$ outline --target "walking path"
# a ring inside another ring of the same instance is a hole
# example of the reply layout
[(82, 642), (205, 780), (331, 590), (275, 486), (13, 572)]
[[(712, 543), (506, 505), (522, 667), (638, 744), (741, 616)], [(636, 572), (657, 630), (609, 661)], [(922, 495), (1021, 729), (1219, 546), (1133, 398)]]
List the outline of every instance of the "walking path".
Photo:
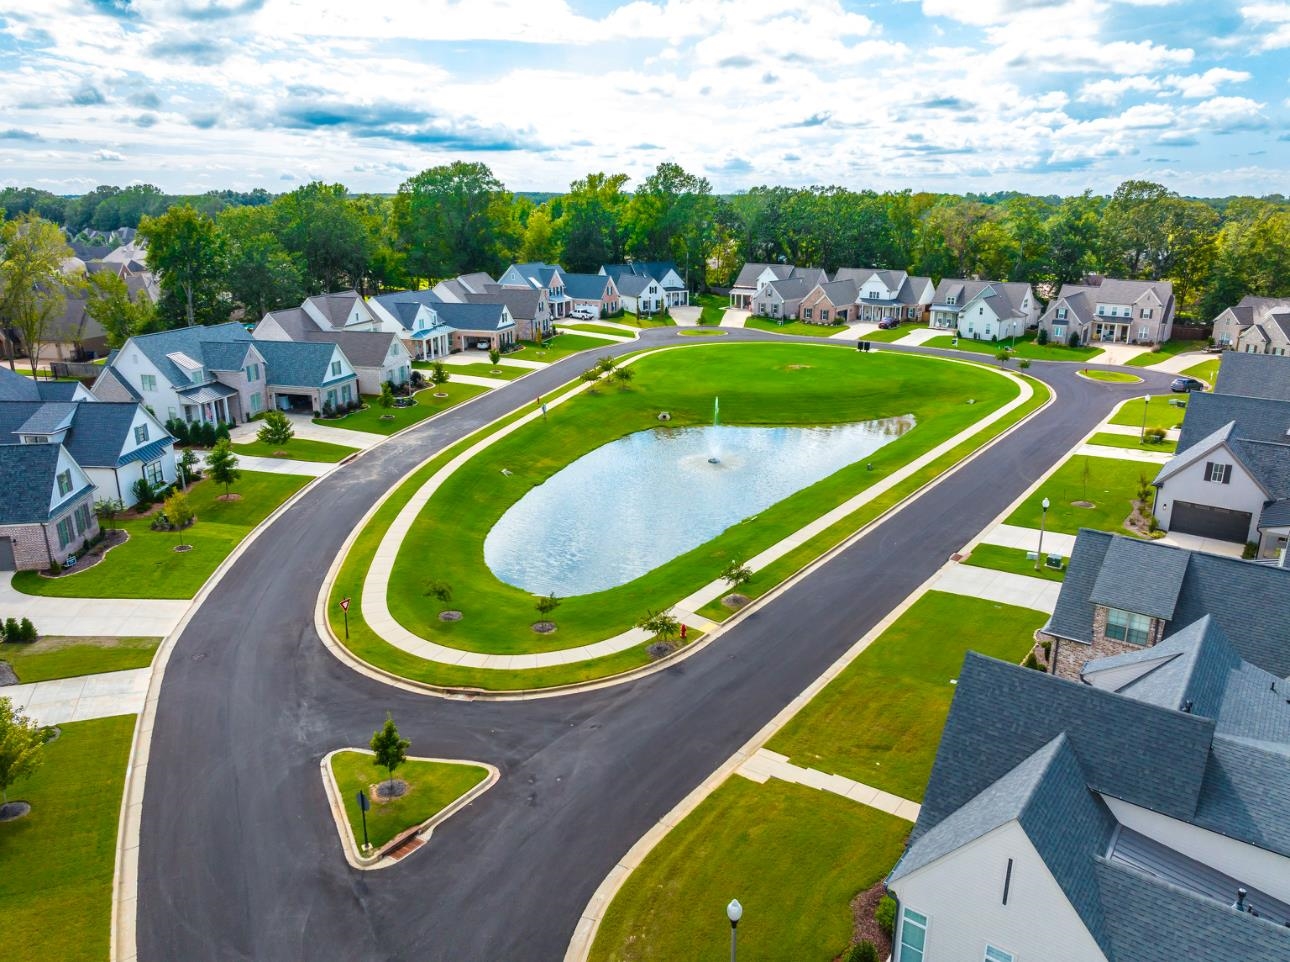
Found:
[(251, 471), (274, 474), (302, 475), (317, 477), (327, 474), (338, 467), (340, 463), (312, 462), (281, 458), (246, 455), (235, 450), (239, 468)]
[(370, 432), (355, 430), (343, 427), (344, 420), (336, 421), (337, 427), (315, 425), (310, 416), (302, 414), (288, 414), (295, 437), (319, 441), (362, 449), (366, 449), (387, 439), (385, 435)]
[(148, 690), (151, 668), (142, 668), (20, 685), (0, 687), (0, 696), (12, 699), (15, 710), (32, 718), (39, 724), (46, 726), (126, 714), (138, 714), (142, 709)]
[(1102, 458), (1144, 462), (1159, 465), (1163, 465), (1174, 457), (1173, 453), (1156, 451), (1150, 451), (1138, 448), (1123, 448), (1111, 446), (1085, 443), (1079, 446), (1072, 455), (1094, 456)]
[[(1107, 433), (1126, 436), (1141, 436), (1143, 430), (1138, 426), (1104, 423), (1096, 428), (1096, 433)], [(1166, 429), (1165, 439), (1176, 441), (1180, 434), (1180, 429)]]
[[(458, 468), (488, 446), (542, 415), (535, 411), (499, 429), (446, 464), (415, 493), (388, 528), (375, 553), (362, 589), (362, 609), (370, 628), (390, 644), (425, 660), (473, 668), (515, 670), (564, 665), (614, 654), (648, 641), (650, 636), (644, 629), (633, 628), (593, 644), (546, 652), (517, 655), (493, 655), (444, 646), (415, 635), (396, 620), (388, 608), (389, 584), (394, 563), (413, 523), (440, 485)], [(896, 486), (1028, 401), (1034, 391), (1025, 381), (1007, 372), (1000, 372), (1020, 386), (1018, 397), (984, 418), (750, 559), (748, 564), (754, 571), (761, 570)], [(713, 625), (695, 613), (704, 606), (730, 592), (729, 584), (718, 578), (670, 607), (671, 614), (683, 623), (708, 631)], [(584, 384), (549, 403), (553, 407), (574, 397), (592, 385)]]
[(929, 589), (933, 590), (974, 597), (1005, 604), (1053, 613), (1062, 583), (973, 565), (952, 562), (942, 570)]
[[(1040, 537), (1040, 530), (1004, 524), (999, 524), (981, 539), (982, 543), (1031, 551), (1036, 551)], [(1069, 558), (1076, 540), (1076, 536), (1046, 530), (1043, 534), (1043, 542), (1045, 553), (1059, 553)]]
[(118, 636), (163, 637), (169, 634), (180, 621), (190, 605), (189, 600), (52, 597), (24, 594), (11, 586), (12, 572), (0, 573), (0, 619), (29, 617), (42, 635), (77, 636)]
[[(499, 366), (508, 366), (530, 370), (540, 370), (549, 366), (549, 362), (542, 362), (521, 358), (510, 358), (504, 357), (499, 360)], [(483, 358), (487, 363), (487, 356)]]
[(921, 328), (911, 332), (893, 343), (905, 346), (918, 346), (936, 337), (943, 336), (948, 333), (952, 334), (953, 332), (928, 328)]
[[(483, 387), (493, 389), (503, 387), (511, 382), (506, 379), (457, 373), (453, 373), (451, 377), (453, 382), (457, 383)], [(589, 334), (586, 336), (598, 336)]]
[(601, 332), (563, 325), (557, 325), (557, 330), (564, 333), (612, 342), (621, 343), (634, 340), (634, 336), (628, 335), (621, 336), (608, 334)]
[(827, 774), (818, 770), (804, 768), (791, 764), (786, 756), (761, 748), (751, 756), (736, 770), (739, 775), (761, 784), (772, 778), (836, 794), (911, 822), (916, 822), (920, 809), (919, 804), (836, 774)]

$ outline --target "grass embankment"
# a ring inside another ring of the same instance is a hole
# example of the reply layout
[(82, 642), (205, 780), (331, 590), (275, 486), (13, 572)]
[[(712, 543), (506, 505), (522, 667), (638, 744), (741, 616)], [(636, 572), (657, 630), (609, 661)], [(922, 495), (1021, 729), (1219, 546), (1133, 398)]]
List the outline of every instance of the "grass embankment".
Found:
[[(1075, 535), (1084, 527), (1129, 535), (1135, 534), (1122, 526), (1131, 514), (1141, 478), (1152, 479), (1158, 472), (1158, 466), (1150, 463), (1077, 455), (1066, 462), (1007, 519), (1007, 524), (1036, 529), (1040, 528), (1043, 498), (1047, 497), (1050, 503), (1045, 530)], [(1092, 507), (1076, 507), (1075, 501), (1091, 501)]]
[(1163, 440), (1159, 442), (1144, 442), (1140, 435), (1124, 435), (1111, 433), (1099, 432), (1091, 437), (1088, 443), (1095, 445), (1163, 453), (1172, 453), (1176, 451), (1177, 441)]
[(1221, 361), (1221, 357), (1205, 361), (1183, 370), (1181, 376), (1197, 378), (1207, 383), (1212, 391), (1218, 375)]
[(757, 316), (751, 316), (744, 322), (744, 327), (754, 329), (787, 335), (792, 335), (827, 338), (833, 334), (846, 329), (847, 324), (820, 324), (789, 320), (779, 322), (772, 318)]
[(727, 298), (721, 296), (709, 294), (696, 294), (691, 297), (691, 304), (702, 308), (698, 324), (702, 326), (713, 326), (721, 324), (725, 311), (729, 305)]
[[(388, 409), (381, 408), (376, 398), (364, 397), (367, 408), (353, 412), (341, 418), (331, 419), (315, 418), (312, 423), (321, 426), (388, 435), (399, 431), (489, 390), (485, 387), (450, 382), (443, 385), (430, 387), (416, 393), (417, 405), (406, 408), (392, 407)], [(446, 397), (436, 398), (435, 393), (444, 393)], [(453, 368), (448, 368), (450, 376)]]
[(614, 342), (582, 335), (564, 333), (554, 336), (541, 345), (528, 341), (520, 342), (523, 348), (518, 352), (507, 355), (516, 359), (551, 363), (576, 353), (591, 349), (612, 346)]
[(1015, 357), (1036, 360), (1065, 361), (1088, 361), (1102, 354), (1102, 349), (1094, 347), (1071, 347), (1054, 344), (1039, 345), (1033, 335), (995, 342), (975, 340), (964, 337), (957, 338), (957, 345), (953, 334), (931, 338), (923, 346), (994, 355), (1004, 348), (1010, 348)]
[(902, 339), (914, 331), (927, 329), (926, 325), (916, 322), (901, 322), (896, 328), (877, 329), (863, 336), (859, 340), (887, 343), (891, 343)]
[(605, 319), (640, 329), (675, 326), (673, 319), (668, 315), (651, 314), (645, 317), (641, 317), (629, 311), (624, 311), (620, 314)]
[[(453, 647), (503, 655), (572, 647), (603, 640), (631, 627), (647, 608), (664, 608), (714, 579), (732, 558), (753, 556), (966, 427), (1016, 395), (1016, 385), (983, 369), (908, 355), (863, 356), (852, 350), (821, 346), (713, 344), (650, 355), (632, 366), (636, 373), (629, 392), (608, 386), (552, 410), (548, 419), (535, 421), (492, 445), (444, 480), (413, 524), (393, 566), (389, 594), (390, 611), (409, 631)], [(542, 637), (529, 628), (536, 619), (532, 594), (498, 580), (483, 562), (483, 539), (502, 514), (523, 495), (580, 456), (621, 436), (657, 427), (657, 411), (670, 411), (673, 427), (710, 424), (712, 396), (720, 396), (723, 424), (830, 424), (915, 414), (919, 426), (868, 457), (758, 513), (755, 523), (743, 523), (622, 586), (566, 599), (554, 615), (559, 631)], [(455, 624), (438, 621), (442, 604), (426, 594), (426, 580), (432, 576), (453, 586), (452, 605), (466, 616)], [(434, 571), (426, 572), (424, 546), (434, 545)]]
[(1093, 380), (1109, 383), (1140, 383), (1143, 379), (1139, 376), (1123, 372), (1085, 368), (1080, 373), (1083, 377)]
[(746, 911), (738, 929), (738, 955), (742, 961), (830, 962), (850, 943), (853, 927), (849, 901), (879, 880), (898, 859), (910, 827), (910, 823), (836, 795), (774, 780), (760, 785), (735, 775), (708, 797), (655, 847), (626, 881), (609, 906), (590, 953), (592, 962), (667, 962), (724, 958), (729, 952), (730, 928), (723, 907), (737, 897)]
[(568, 329), (573, 332), (582, 332), (603, 334), (621, 338), (630, 339), (635, 336), (633, 332), (617, 328), (597, 325), (593, 323), (561, 323), (559, 327)]
[(6, 661), (12, 666), (21, 684), (123, 670), (142, 668), (150, 665), (162, 638), (154, 637), (114, 637), (92, 638), (53, 636), (40, 638), (35, 644), (0, 644), (0, 661)]
[[(151, 531), (151, 517), (120, 519), (114, 526), (128, 531), (129, 541), (110, 550), (102, 561), (77, 573), (53, 579), (32, 571), (15, 573), (12, 586), (25, 593), (61, 597), (183, 599), (192, 597), (225, 557), (270, 513), (311, 479), (304, 476), (245, 471), (230, 490), (240, 498), (234, 501), (219, 500), (225, 490), (206, 478), (189, 487), (188, 499), (198, 521), (182, 533)], [(174, 550), (181, 540), (192, 549), (181, 553)]]
[(1050, 552), (1046, 550), (1037, 570), (1035, 559), (1027, 558), (1028, 550), (985, 544), (981, 544), (972, 549), (970, 556), (961, 563), (978, 567), (1059, 582), (1064, 580), (1067, 557), (1062, 556), (1063, 568), (1060, 570), (1049, 567), (1045, 562), (1047, 556)]
[(530, 373), (535, 369), (501, 364), (496, 366), (486, 363), (446, 365), (446, 369), (450, 376), (458, 374), (482, 377), (498, 380), (513, 380)]
[(45, 762), (34, 775), (10, 788), (9, 798), (29, 802), (32, 812), (20, 819), (0, 825), (0, 958), (10, 959), (100, 962), (109, 957), (110, 918), (118, 820), (135, 715), (61, 724), (61, 737), (45, 746)]
[(768, 749), (787, 755), (794, 764), (842, 775), (910, 800), (922, 799), (954, 690), (953, 684), (968, 649), (1011, 662), (1019, 662), (1033, 645), (1033, 633), (1048, 620), (1044, 612), (934, 591), (924, 595), (768, 742)]
[(358, 790), (366, 791), (372, 803), (366, 819), (369, 842), (375, 847), (380, 847), (400, 833), (426, 821), (487, 778), (489, 770), (477, 765), (432, 761), (408, 760), (395, 771), (395, 778), (408, 783), (408, 792), (399, 798), (383, 801), (374, 794), (373, 785), (388, 778), (385, 771), (375, 767), (371, 753), (350, 750), (339, 752), (331, 758), (330, 763), (355, 840), (361, 846), (364, 837), (362, 817), (357, 798)]
[[(1151, 396), (1145, 404), (1145, 428), (1157, 427), (1168, 430), (1182, 426), (1185, 414), (1186, 395), (1177, 394)], [(1124, 402), (1109, 423), (1122, 426), (1131, 426), (1140, 428), (1144, 427), (1144, 402), (1142, 398), (1135, 398)]]
[(270, 444), (258, 440), (233, 445), (234, 452), (239, 455), (328, 463), (336, 463), (359, 450), (355, 448), (314, 440), (294, 437), (283, 444)]
[(697, 328), (689, 328), (678, 331), (679, 336), (696, 337), (715, 337), (726, 336), (727, 332), (709, 327), (701, 327)]
[(1187, 340), (1189, 341), (1170, 340), (1152, 351), (1138, 355), (1126, 362), (1128, 366), (1141, 367), (1153, 366), (1175, 356), (1185, 353), (1202, 351), (1206, 345), (1206, 341)]

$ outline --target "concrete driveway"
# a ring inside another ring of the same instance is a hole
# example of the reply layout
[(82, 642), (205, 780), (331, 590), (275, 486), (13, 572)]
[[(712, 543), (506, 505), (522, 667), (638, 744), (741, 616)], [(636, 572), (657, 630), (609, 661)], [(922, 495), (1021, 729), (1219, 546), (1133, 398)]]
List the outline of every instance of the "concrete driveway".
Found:
[(676, 325), (680, 327), (693, 326), (698, 326), (702, 309), (695, 305), (677, 305), (669, 308), (669, 312)]

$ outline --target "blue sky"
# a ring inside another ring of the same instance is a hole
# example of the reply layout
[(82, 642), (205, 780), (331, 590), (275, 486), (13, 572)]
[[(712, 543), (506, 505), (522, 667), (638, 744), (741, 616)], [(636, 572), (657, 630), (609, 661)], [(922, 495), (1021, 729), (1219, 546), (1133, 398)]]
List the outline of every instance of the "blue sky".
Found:
[(662, 160), (675, 160), (726, 193), (761, 183), (957, 191), (1108, 192), (1127, 177), (1153, 178), (1184, 194), (1290, 193), (1290, 3), (1283, 0), (912, 0), (874, 4), (828, 0), (313, 0), (0, 0), (0, 183), (76, 193), (103, 183), (149, 182), (171, 192), (263, 186), (274, 193), (320, 177), (359, 190), (393, 191), (412, 172), (459, 157), (486, 162), (512, 190), (560, 190), (590, 170), (625, 171), (638, 181)]

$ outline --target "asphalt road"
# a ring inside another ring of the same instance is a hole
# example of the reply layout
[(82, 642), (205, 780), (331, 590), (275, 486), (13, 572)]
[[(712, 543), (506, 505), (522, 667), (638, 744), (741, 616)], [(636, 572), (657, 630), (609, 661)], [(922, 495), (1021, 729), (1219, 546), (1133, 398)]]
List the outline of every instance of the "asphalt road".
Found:
[[(258, 538), (216, 586), (176, 643), (163, 683), (146, 782), (139, 863), (138, 954), (149, 962), (210, 959), (560, 960), (585, 903), (608, 871), (643, 833), (1069, 449), (1121, 398), (1142, 392), (1143, 386), (1094, 384), (1076, 377), (1074, 364), (1034, 364), (1029, 372), (1056, 387), (1059, 401), (981, 457), (694, 656), (643, 680), (590, 693), (526, 702), (452, 701), (400, 691), (351, 672), (325, 650), (312, 625), (317, 588), (349, 531), (392, 482), (435, 450), (567, 380), (589, 362), (582, 354), (487, 396), (379, 447), (321, 482)], [(319, 758), (336, 747), (365, 745), (389, 709), (418, 754), (489, 761), (502, 770), (500, 783), (438, 830), (425, 848), (391, 870), (358, 873), (344, 863), (319, 775)], [(656, 330), (645, 341), (665, 343), (677, 335)], [(629, 343), (595, 352), (618, 353), (639, 347)], [(732, 332), (731, 339), (755, 338), (755, 332)]]

